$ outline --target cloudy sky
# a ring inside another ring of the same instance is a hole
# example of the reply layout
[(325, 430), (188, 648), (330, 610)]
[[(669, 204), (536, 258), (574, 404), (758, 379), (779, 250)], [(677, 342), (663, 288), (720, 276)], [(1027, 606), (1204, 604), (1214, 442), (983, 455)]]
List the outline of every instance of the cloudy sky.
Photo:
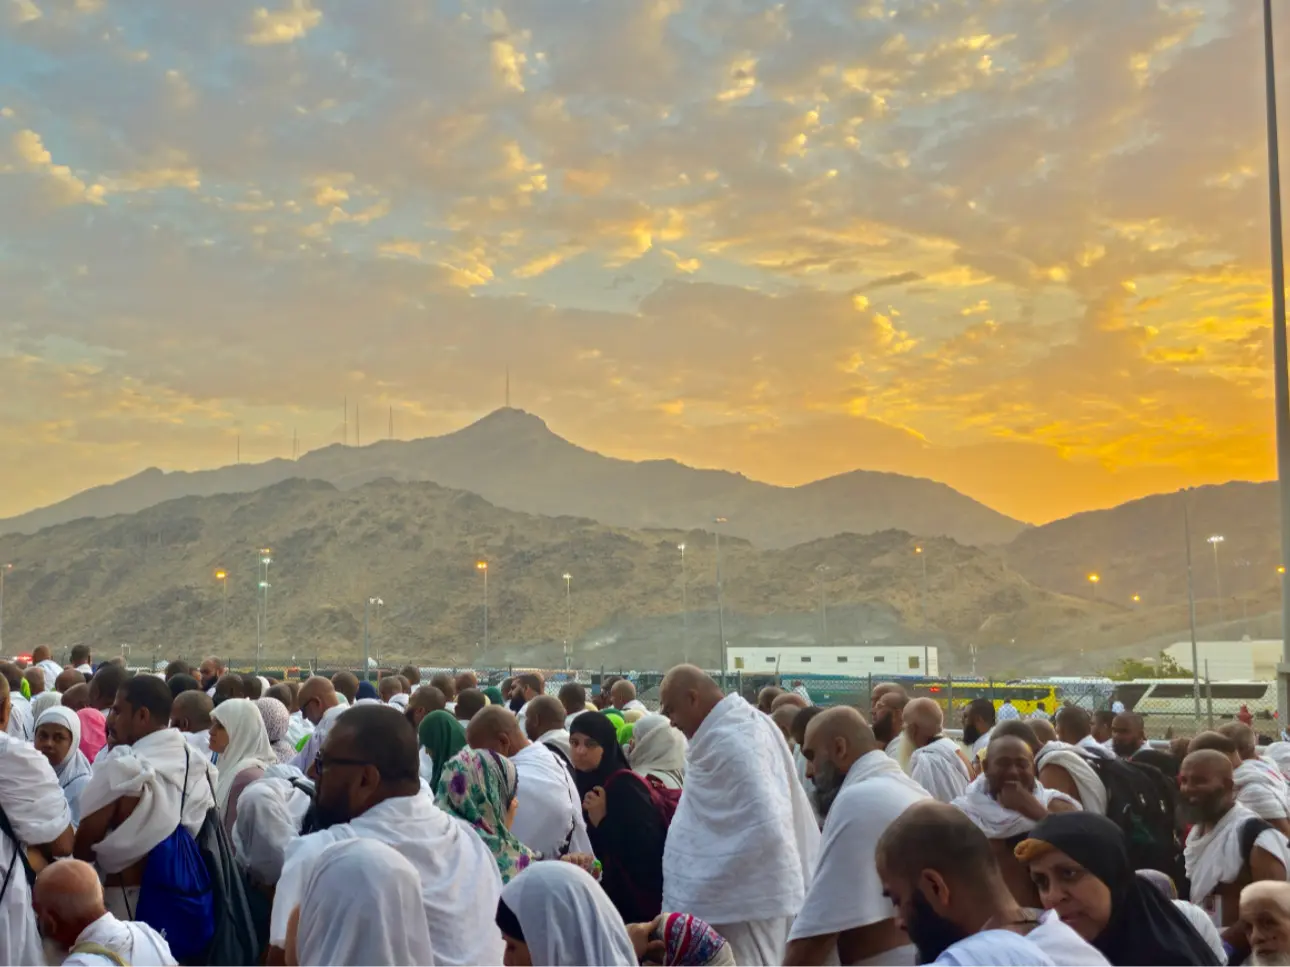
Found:
[[(500, 405), (509, 363), (514, 401), (578, 443), (627, 458), (670, 456), (788, 485), (860, 467), (936, 477), (1016, 517), (1038, 522), (1169, 488), (1273, 473), (1265, 154), (1259, 4), (1246, 0), (276, 0), (0, 0), (0, 514), (19, 512), (143, 469), (208, 467), (257, 460), (340, 441), (344, 398), (361, 406), (366, 439), (384, 434), (390, 406), (400, 438), (448, 432)], [(1290, 59), (1290, 12), (1280, 48)]]

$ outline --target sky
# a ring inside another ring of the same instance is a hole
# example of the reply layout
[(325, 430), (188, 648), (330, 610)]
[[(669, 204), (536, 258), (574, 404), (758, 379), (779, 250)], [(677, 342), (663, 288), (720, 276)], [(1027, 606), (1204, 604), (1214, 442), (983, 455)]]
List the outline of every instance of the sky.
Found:
[[(346, 400), (372, 441), (389, 430), (402, 439), (451, 431), (502, 405), (507, 366), (513, 401), (580, 445), (631, 459), (666, 457), (791, 485), (858, 468), (936, 478), (1016, 518), (1036, 523), (1178, 487), (1274, 475), (1266, 161), (1260, 5), (1246, 0), (382, 0), (363, 3), (320, 0), (0, 0), (0, 515), (17, 513), (147, 468), (198, 469), (266, 458), (341, 442)], [(1277, 38), (1290, 59), (1290, 11)]]

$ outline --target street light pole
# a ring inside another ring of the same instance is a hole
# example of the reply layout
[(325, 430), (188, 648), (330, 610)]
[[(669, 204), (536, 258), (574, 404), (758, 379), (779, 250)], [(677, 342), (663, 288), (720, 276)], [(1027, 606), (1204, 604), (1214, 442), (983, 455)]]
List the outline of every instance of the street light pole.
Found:
[(1189, 506), (1189, 489), (1182, 491), (1183, 503), (1184, 530), (1186, 553), (1188, 605), (1193, 672), (1194, 716), (1198, 724), (1200, 719), (1199, 664), (1196, 625), (1196, 616), (1192, 558)]
[(0, 655), (3, 655), (3, 630), (4, 608), (4, 586), (6, 573), (12, 570), (13, 566), (11, 563), (0, 564)]
[(267, 626), (268, 598), (270, 585), (269, 578), (269, 571), (272, 560), (270, 548), (261, 548), (259, 561), (263, 568), (263, 578), (259, 583), (262, 596), (261, 620), (257, 622), (259, 626), (255, 667), (255, 674), (259, 674), (261, 658), (267, 639)]
[(218, 569), (215, 573), (216, 579), (222, 583), (222, 600), (221, 611), (222, 631), (221, 635), (222, 649), (226, 658), (228, 654), (228, 632), (227, 609), (227, 571), (224, 569)]
[(828, 569), (827, 565), (819, 565), (816, 570), (819, 576), (820, 594), (820, 611), (822, 635), (821, 643), (827, 645), (828, 641), (827, 613), (826, 600), (826, 591), (824, 574)]
[[(1288, 360), (1280, 177), (1276, 95), (1275, 58), (1271, 0), (1263, 0), (1270, 215), (1270, 240), (1272, 272), (1275, 404), (1278, 475), (1281, 517), (1281, 566), (1290, 560), (1290, 360)], [(1278, 701), (1280, 721), (1285, 723), (1290, 717), (1290, 580), (1282, 572), (1282, 666), (1278, 670)]]
[(687, 545), (683, 542), (677, 545), (681, 555), (682, 600), (683, 638), (683, 663), (688, 664), (689, 660), (688, 613), (688, 589), (685, 554)]
[(927, 559), (923, 546), (919, 545), (915, 547), (915, 553), (919, 558), (921, 563), (922, 577), (922, 585), (920, 599), (921, 622), (925, 630), (927, 625), (927, 608), (928, 586)]
[(1223, 624), (1225, 620), (1219, 559), (1219, 546), (1226, 539), (1221, 535), (1211, 535), (1207, 540), (1213, 550), (1215, 587), (1218, 604), (1219, 624)]
[(566, 571), (562, 576), (566, 586), (566, 632), (564, 646), (564, 662), (566, 672), (571, 666), (571, 658), (570, 645), (572, 637), (571, 585), (572, 574)]
[(479, 560), (476, 564), (477, 570), (481, 571), (483, 575), (483, 649), (486, 654), (489, 648), (489, 633), (488, 610), (489, 601), (488, 590), (488, 573), (489, 567), (487, 561)]
[(370, 665), (370, 648), (371, 644), (369, 616), (371, 607), (375, 605), (379, 617), (379, 610), (383, 605), (383, 600), (378, 597), (368, 597), (365, 602), (364, 615), (364, 645), (363, 662), (360, 680), (368, 680)]
[[(727, 645), (724, 630), (723, 599), (723, 583), (722, 562), (720, 546), (720, 531), (714, 528), (715, 538), (716, 566), (716, 584), (718, 631), (720, 642), (721, 676), (724, 689), (727, 671)], [(726, 523), (728, 518), (718, 517), (714, 519), (714, 524), (719, 525)]]

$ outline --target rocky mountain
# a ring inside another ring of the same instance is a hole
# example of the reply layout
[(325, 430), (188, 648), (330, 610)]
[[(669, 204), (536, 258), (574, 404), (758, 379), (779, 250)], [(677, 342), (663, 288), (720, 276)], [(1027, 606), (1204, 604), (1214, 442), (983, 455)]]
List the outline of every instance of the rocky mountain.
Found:
[[(1224, 602), (1223, 616), (1230, 619), (1252, 610), (1280, 587), (1276, 567), (1281, 563), (1278, 496), (1278, 483), (1234, 482), (1180, 493), (1155, 495), (1106, 510), (1088, 512), (1024, 531), (1003, 550), (1008, 565), (1036, 584), (1059, 592), (1092, 598), (1095, 590), (1088, 575), (1097, 574), (1096, 596), (1103, 601), (1129, 610), (1136, 594), (1148, 605), (1184, 604), (1187, 594), (1186, 544), (1184, 533), (1184, 500), (1189, 512), (1195, 594), (1207, 620), (1217, 615), (1219, 598)], [(1217, 556), (1208, 538), (1221, 535)]]
[[(476, 495), (427, 483), (380, 480), (343, 489), (323, 481), (293, 479), (249, 493), (180, 498), (132, 514), (69, 522), (29, 535), (0, 536), (0, 560), (14, 562), (6, 581), (4, 640), (9, 653), (48, 641), (58, 650), (86, 640), (104, 655), (129, 644), (132, 660), (217, 653), (248, 661), (255, 657), (261, 597), (258, 549), (271, 547), (264, 661), (359, 661), (367, 601), (373, 653), (385, 660), (459, 663), (525, 660), (556, 665), (569, 635), (575, 664), (648, 668), (688, 657), (717, 665), (717, 536), (706, 530), (639, 530), (605, 526), (583, 518), (532, 515), (497, 507)], [(1111, 611), (1084, 601), (1037, 588), (1003, 565), (998, 555), (941, 538), (918, 543), (908, 533), (888, 529), (871, 535), (844, 534), (779, 549), (762, 549), (730, 534), (721, 535), (724, 626), (727, 640), (853, 643), (882, 641), (941, 645), (947, 657), (971, 643), (1015, 667), (1025, 666), (1025, 651), (1062, 652), (1047, 636), (1052, 628), (1081, 629)], [(480, 561), (487, 561), (489, 649), (483, 643), (485, 583)], [(227, 570), (226, 586), (215, 578), (217, 569)]]
[(93, 488), (53, 505), (0, 521), (0, 533), (34, 533), (42, 528), (82, 518), (134, 512), (180, 497), (251, 492), (293, 478), (321, 480), (346, 490), (383, 478), (405, 481), (429, 481), (480, 495), (498, 506), (533, 514), (580, 516), (619, 528), (710, 528), (715, 517), (726, 517), (725, 532), (764, 547), (781, 547), (842, 533), (869, 533), (896, 528), (926, 538), (942, 536), (975, 546), (1009, 542), (1025, 526), (937, 482), (887, 473), (856, 471), (793, 488), (768, 485), (731, 472), (695, 469), (670, 460), (636, 462), (608, 457), (582, 448), (553, 433), (541, 419), (520, 410), (504, 408), (453, 434), (410, 441), (382, 441), (361, 447), (331, 446), (307, 453), (297, 461), (279, 460), (194, 472), (163, 472), (155, 468), (109, 485)]

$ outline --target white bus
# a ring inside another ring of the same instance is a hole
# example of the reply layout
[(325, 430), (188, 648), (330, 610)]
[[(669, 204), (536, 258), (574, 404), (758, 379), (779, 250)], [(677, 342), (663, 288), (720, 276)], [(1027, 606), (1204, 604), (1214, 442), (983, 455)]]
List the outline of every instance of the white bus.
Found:
[[(1192, 679), (1146, 679), (1117, 683), (1114, 695), (1129, 709), (1148, 718), (1155, 716), (1194, 716), (1197, 695), (1196, 686)], [(1202, 680), (1199, 684), (1199, 699), (1201, 714), (1208, 715), (1211, 709), (1215, 718), (1234, 719), (1244, 705), (1257, 720), (1271, 720), (1277, 709), (1277, 696), (1275, 682), (1238, 681), (1206, 682)]]

